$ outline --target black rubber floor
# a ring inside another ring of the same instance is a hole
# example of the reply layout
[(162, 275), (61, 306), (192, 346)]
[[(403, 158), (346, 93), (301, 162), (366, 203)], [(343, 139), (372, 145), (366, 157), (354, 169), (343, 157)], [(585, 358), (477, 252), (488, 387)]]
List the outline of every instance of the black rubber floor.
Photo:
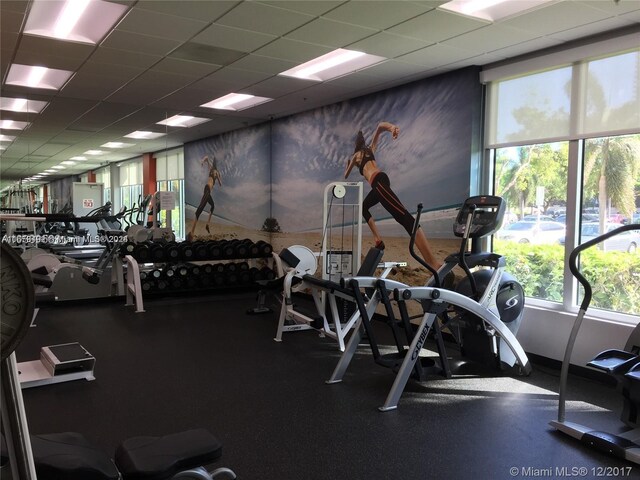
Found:
[[(420, 384), (410, 383), (396, 411), (381, 413), (376, 408), (382, 404), (394, 378), (391, 372), (374, 364), (363, 346), (341, 384), (325, 385), (340, 355), (334, 342), (311, 331), (285, 334), (283, 343), (274, 342), (277, 315), (249, 316), (243, 312), (254, 304), (254, 295), (233, 294), (208, 297), (171, 298), (146, 302), (146, 312), (138, 314), (121, 303), (79, 304), (41, 309), (34, 327), (18, 351), (18, 362), (36, 359), (41, 346), (78, 341), (97, 358), (95, 382), (78, 381), (24, 390), (25, 403), (32, 433), (77, 431), (111, 453), (123, 438), (140, 435), (160, 435), (196, 427), (208, 427), (224, 444), (221, 465), (233, 468), (241, 479), (281, 480), (368, 479), (465, 479), (562, 478), (574, 468), (587, 468), (583, 478), (596, 478), (600, 467), (629, 465), (588, 449), (556, 432), (547, 425), (556, 416), (558, 372), (537, 368), (529, 378), (457, 378)], [(597, 405), (617, 407), (619, 398), (613, 389), (587, 380), (572, 379), (572, 400), (567, 409), (574, 420), (605, 426), (608, 421), (617, 429), (617, 417)], [(640, 472), (635, 466), (631, 477)]]

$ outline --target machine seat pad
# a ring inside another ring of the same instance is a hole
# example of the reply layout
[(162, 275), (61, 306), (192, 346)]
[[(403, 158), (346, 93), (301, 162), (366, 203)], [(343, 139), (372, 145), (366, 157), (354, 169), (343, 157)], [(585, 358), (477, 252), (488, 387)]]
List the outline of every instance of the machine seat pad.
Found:
[(31, 435), (30, 439), (38, 478), (42, 480), (116, 480), (120, 478), (119, 473), (110, 456), (89, 443), (82, 434), (71, 432), (41, 435)]
[(222, 453), (222, 445), (208, 430), (200, 428), (160, 437), (136, 437), (125, 440), (117, 449), (115, 455), (115, 462), (123, 476), (124, 480), (161, 480), (168, 479), (181, 471), (210, 464), (218, 460)]

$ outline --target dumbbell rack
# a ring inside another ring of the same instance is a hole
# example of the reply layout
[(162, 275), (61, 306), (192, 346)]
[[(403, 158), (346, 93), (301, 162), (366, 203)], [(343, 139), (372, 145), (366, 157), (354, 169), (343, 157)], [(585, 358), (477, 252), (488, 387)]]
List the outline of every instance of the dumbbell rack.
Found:
[[(191, 292), (197, 290), (208, 291), (229, 288), (257, 287), (256, 280), (272, 280), (276, 275), (269, 265), (258, 269), (259, 264), (252, 263), (259, 260), (272, 262), (272, 246), (265, 242), (260, 242), (261, 248), (259, 252), (239, 251), (236, 256), (230, 250), (213, 258), (201, 254), (196, 255), (197, 246), (206, 242), (183, 242), (180, 246), (181, 255), (174, 258), (166, 258), (162, 261), (145, 257), (141, 260), (144, 264), (153, 263), (153, 269), (143, 268), (141, 263), (132, 255), (123, 255), (126, 266), (126, 306), (135, 305), (137, 313), (144, 312), (143, 295), (158, 293)], [(188, 250), (194, 250), (189, 255), (184, 253)], [(241, 260), (236, 264), (234, 260)]]

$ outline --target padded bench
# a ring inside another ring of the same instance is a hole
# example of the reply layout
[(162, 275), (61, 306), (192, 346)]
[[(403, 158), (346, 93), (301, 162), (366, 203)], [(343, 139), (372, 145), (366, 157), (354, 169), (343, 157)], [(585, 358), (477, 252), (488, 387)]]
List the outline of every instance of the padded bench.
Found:
[[(208, 430), (201, 428), (159, 437), (144, 436), (127, 439), (117, 448), (114, 459), (92, 445), (80, 434), (71, 432), (43, 435), (31, 435), (31, 442), (36, 470), (39, 480), (120, 480), (167, 480), (182, 472), (191, 471), (196, 474), (187, 478), (211, 479), (222, 473), (226, 473), (228, 478), (236, 478), (234, 472), (223, 467), (209, 473), (202, 467), (220, 459), (222, 452), (222, 445)], [(8, 454), (5, 442), (2, 442), (2, 459), (7, 460)]]

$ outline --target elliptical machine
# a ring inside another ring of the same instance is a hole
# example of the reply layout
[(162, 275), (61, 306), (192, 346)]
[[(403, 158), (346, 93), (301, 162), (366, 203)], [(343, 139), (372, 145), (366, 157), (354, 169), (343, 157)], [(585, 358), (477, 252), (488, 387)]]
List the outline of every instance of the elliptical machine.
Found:
[[(459, 252), (449, 255), (440, 269), (436, 271), (415, 252), (414, 243), (423, 205), (418, 205), (417, 216), (410, 244), (410, 254), (434, 275), (425, 286), (432, 287), (441, 287), (441, 281), (458, 265), (466, 275), (452, 290), (474, 300), (499, 318), (501, 322), (515, 337), (523, 319), (525, 297), (523, 288), (516, 279), (505, 271), (506, 259), (502, 256), (492, 252), (481, 252), (478, 243), (479, 239), (494, 234), (501, 227), (506, 207), (505, 201), (499, 196), (472, 196), (465, 200), (456, 217), (453, 227), (454, 234), (462, 239)], [(455, 306), (440, 316), (443, 328), (446, 327), (460, 347), (461, 354), (469, 359), (501, 369), (507, 369), (515, 366), (519, 375), (529, 375), (531, 368), (528, 363), (524, 366), (519, 364), (514, 353), (494, 327), (483, 318), (463, 308)], [(471, 252), (467, 251), (470, 239), (472, 243)]]

